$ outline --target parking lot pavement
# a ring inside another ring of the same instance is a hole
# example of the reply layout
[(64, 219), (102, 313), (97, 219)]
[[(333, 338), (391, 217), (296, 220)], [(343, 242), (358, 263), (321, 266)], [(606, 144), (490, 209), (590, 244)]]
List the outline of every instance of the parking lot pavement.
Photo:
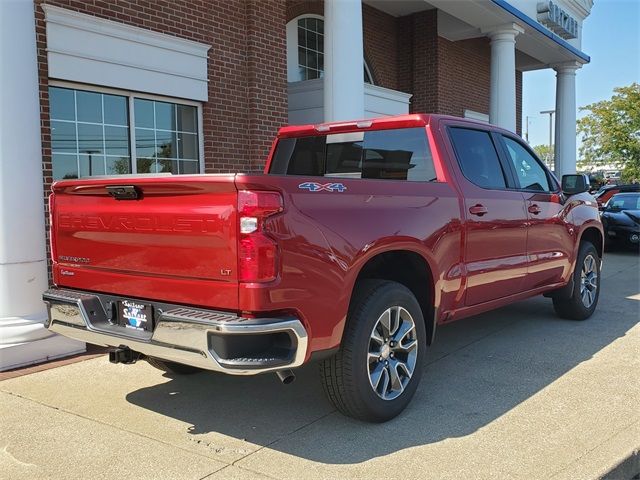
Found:
[(593, 318), (581, 323), (556, 319), (550, 301), (540, 297), (440, 328), (427, 360), (426, 371), (415, 398), (405, 413), (387, 424), (371, 425), (348, 419), (335, 412), (324, 397), (314, 365), (300, 369), (296, 382), (285, 387), (273, 375), (240, 378), (208, 373), (171, 378), (142, 362), (132, 366), (110, 365), (105, 356), (0, 382), (0, 477), (15, 479), (58, 478), (151, 478), (228, 479), (305, 478), (432, 478), (597, 479), (640, 447), (640, 263), (637, 253), (606, 254), (599, 308)]

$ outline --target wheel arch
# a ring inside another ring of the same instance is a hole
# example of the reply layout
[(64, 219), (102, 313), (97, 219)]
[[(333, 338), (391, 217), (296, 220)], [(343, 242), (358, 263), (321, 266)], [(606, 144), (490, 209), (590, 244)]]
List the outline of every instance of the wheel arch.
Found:
[(584, 229), (580, 235), (579, 244), (581, 244), (585, 241), (588, 241), (594, 245), (597, 251), (600, 258), (603, 256), (604, 240), (602, 231), (598, 228), (594, 226), (589, 226)]
[(366, 260), (360, 269), (354, 283), (351, 294), (351, 302), (355, 296), (355, 292), (359, 282), (366, 279), (378, 279), (398, 282), (408, 288), (415, 296), (421, 308), (427, 333), (427, 341), (429, 345), (433, 342), (436, 324), (435, 301), (435, 280), (433, 276), (433, 271), (428, 261), (422, 254), (410, 249), (395, 249), (377, 253)]

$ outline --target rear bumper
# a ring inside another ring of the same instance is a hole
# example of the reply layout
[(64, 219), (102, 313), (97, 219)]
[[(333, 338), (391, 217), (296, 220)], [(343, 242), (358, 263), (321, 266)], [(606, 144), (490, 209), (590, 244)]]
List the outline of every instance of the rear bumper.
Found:
[(148, 301), (153, 306), (155, 327), (152, 332), (130, 330), (118, 325), (113, 317), (113, 303), (125, 298), (66, 289), (54, 288), (44, 292), (43, 297), (48, 309), (48, 320), (46, 325), (50, 331), (87, 343), (110, 347), (127, 347), (144, 355), (215, 371), (236, 375), (250, 375), (298, 367), (304, 362), (308, 346), (307, 332), (299, 319), (293, 317), (275, 318), (244, 318), (227, 313)]

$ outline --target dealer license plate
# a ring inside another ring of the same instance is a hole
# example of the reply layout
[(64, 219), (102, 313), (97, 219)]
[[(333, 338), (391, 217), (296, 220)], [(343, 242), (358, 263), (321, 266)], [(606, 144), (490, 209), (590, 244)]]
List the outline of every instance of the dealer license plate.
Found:
[(153, 331), (153, 319), (152, 306), (150, 305), (131, 300), (118, 301), (118, 318), (119, 324), (127, 328), (142, 331)]

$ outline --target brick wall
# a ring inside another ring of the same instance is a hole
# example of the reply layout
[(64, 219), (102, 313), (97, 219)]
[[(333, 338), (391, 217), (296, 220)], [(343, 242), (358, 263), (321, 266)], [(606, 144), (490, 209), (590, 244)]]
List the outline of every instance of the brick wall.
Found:
[[(490, 64), (491, 56), (489, 38), (477, 38), (453, 42), (439, 36), (437, 30), (437, 10), (429, 10), (398, 18), (397, 60), (398, 78), (398, 90), (414, 94), (411, 100), (411, 111), (446, 114), (463, 117), (465, 109), (471, 110), (489, 115), (490, 89)], [(516, 106), (517, 132), (521, 133), (522, 93), (522, 72), (516, 70)]]
[(287, 123), (285, 4), (280, 0), (108, 0), (36, 0), (35, 7), (42, 125), (43, 155), (46, 190), (51, 182), (51, 166), (46, 43), (46, 28), (41, 4), (45, 3), (151, 30), (212, 45), (208, 57), (209, 101), (203, 104), (203, 118), (205, 171), (210, 172), (222, 172), (232, 170), (248, 171), (261, 169), (274, 134), (278, 127)]

